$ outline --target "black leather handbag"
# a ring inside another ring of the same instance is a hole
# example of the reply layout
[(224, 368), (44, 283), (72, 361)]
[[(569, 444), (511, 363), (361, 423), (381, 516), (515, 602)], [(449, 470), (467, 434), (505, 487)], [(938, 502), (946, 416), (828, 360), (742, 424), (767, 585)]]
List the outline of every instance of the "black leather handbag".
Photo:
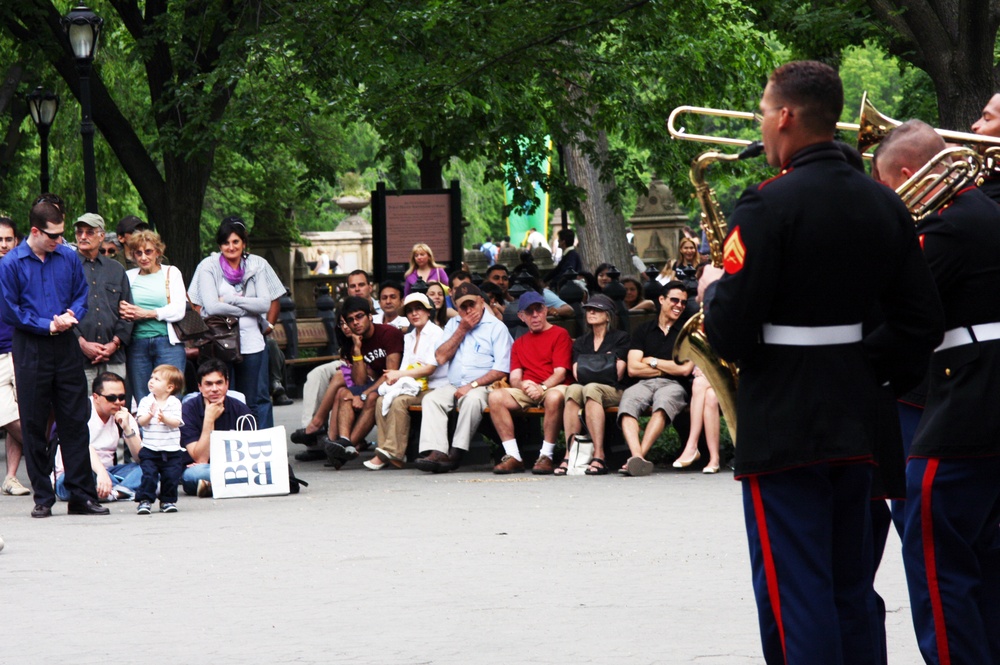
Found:
[(581, 384), (597, 383), (614, 386), (617, 382), (617, 357), (611, 353), (605, 354), (583, 354), (577, 357), (577, 380)]

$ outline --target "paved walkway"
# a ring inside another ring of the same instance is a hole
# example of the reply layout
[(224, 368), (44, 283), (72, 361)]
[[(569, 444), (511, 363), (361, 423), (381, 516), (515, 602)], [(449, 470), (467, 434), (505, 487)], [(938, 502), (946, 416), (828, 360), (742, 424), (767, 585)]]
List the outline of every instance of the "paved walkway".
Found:
[[(311, 485), (297, 496), (234, 500), (181, 498), (177, 515), (135, 516), (133, 504), (111, 504), (111, 517), (68, 517), (61, 503), (47, 521), (30, 519), (31, 498), (0, 497), (0, 531), (7, 544), (0, 557), (4, 606), (0, 659), (8, 663), (70, 662), (84, 664), (155, 662), (237, 664), (259, 663), (458, 664), (480, 663), (735, 664), (761, 663), (738, 485), (728, 473), (712, 477), (661, 470), (649, 478), (493, 476), (486, 466), (433, 477), (410, 469), (370, 472), (355, 461), (337, 472), (316, 463), (296, 465), (295, 471)], [(918, 663), (897, 539), (892, 534), (877, 586), (886, 600), (890, 663)], [(298, 404), (275, 410), (277, 421), (292, 430), (298, 423)]]

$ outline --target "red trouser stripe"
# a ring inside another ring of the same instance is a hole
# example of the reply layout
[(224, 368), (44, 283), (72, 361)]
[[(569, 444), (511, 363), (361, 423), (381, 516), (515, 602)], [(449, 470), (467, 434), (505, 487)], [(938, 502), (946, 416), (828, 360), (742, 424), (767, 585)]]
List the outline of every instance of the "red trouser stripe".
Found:
[(928, 593), (932, 608), (939, 661), (941, 665), (947, 665), (951, 664), (943, 607), (939, 588), (934, 546), (932, 505), (931, 496), (934, 478), (940, 461), (931, 457), (927, 462), (922, 481), (921, 494), (921, 523), (924, 560), (927, 578)]
[(777, 575), (765, 518), (765, 513), (759, 485), (759, 477), (751, 476), (749, 480), (757, 528), (761, 544), (767, 587), (772, 610), (778, 630), (784, 659), (787, 664), (787, 654), (784, 629), (782, 619)]

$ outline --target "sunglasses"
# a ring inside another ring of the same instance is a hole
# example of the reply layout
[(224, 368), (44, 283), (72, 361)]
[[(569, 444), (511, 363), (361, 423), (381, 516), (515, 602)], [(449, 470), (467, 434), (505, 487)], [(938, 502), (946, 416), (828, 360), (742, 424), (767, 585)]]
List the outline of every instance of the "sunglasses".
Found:
[(667, 297), (668, 301), (676, 305), (681, 304), (685, 304), (689, 301), (686, 299), (682, 299), (675, 297)]
[(99, 250), (100, 254), (109, 256), (114, 257), (117, 255), (117, 251), (114, 249), (108, 249), (102, 248)]
[(100, 395), (105, 399), (110, 402), (123, 402), (127, 399), (125, 394), (108, 394), (106, 395)]
[(57, 240), (61, 238), (63, 234), (61, 233), (51, 233), (40, 229), (38, 230), (52, 240)]

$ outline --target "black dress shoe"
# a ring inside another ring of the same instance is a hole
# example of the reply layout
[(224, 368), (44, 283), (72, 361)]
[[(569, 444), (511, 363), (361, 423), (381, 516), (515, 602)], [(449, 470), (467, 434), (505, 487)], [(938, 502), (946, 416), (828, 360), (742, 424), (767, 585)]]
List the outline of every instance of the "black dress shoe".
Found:
[(281, 391), (280, 393), (275, 393), (272, 397), (272, 404), (275, 406), (284, 406), (293, 404), (295, 402), (290, 398), (289, 398), (285, 392)]
[(33, 508), (31, 512), (31, 517), (36, 518), (46, 518), (51, 516), (51, 507), (44, 505), (36, 504)]
[(322, 431), (318, 430), (312, 433), (307, 433), (305, 428), (301, 428), (294, 431), (290, 436), (290, 440), (294, 443), (306, 445), (316, 445), (318, 438), (322, 433)]
[(327, 456), (325, 451), (317, 449), (308, 449), (294, 455), (295, 460), (303, 462), (309, 462), (327, 460)]
[(78, 503), (70, 502), (68, 508), (68, 515), (110, 515), (109, 509), (95, 501), (88, 500), (82, 503)]

